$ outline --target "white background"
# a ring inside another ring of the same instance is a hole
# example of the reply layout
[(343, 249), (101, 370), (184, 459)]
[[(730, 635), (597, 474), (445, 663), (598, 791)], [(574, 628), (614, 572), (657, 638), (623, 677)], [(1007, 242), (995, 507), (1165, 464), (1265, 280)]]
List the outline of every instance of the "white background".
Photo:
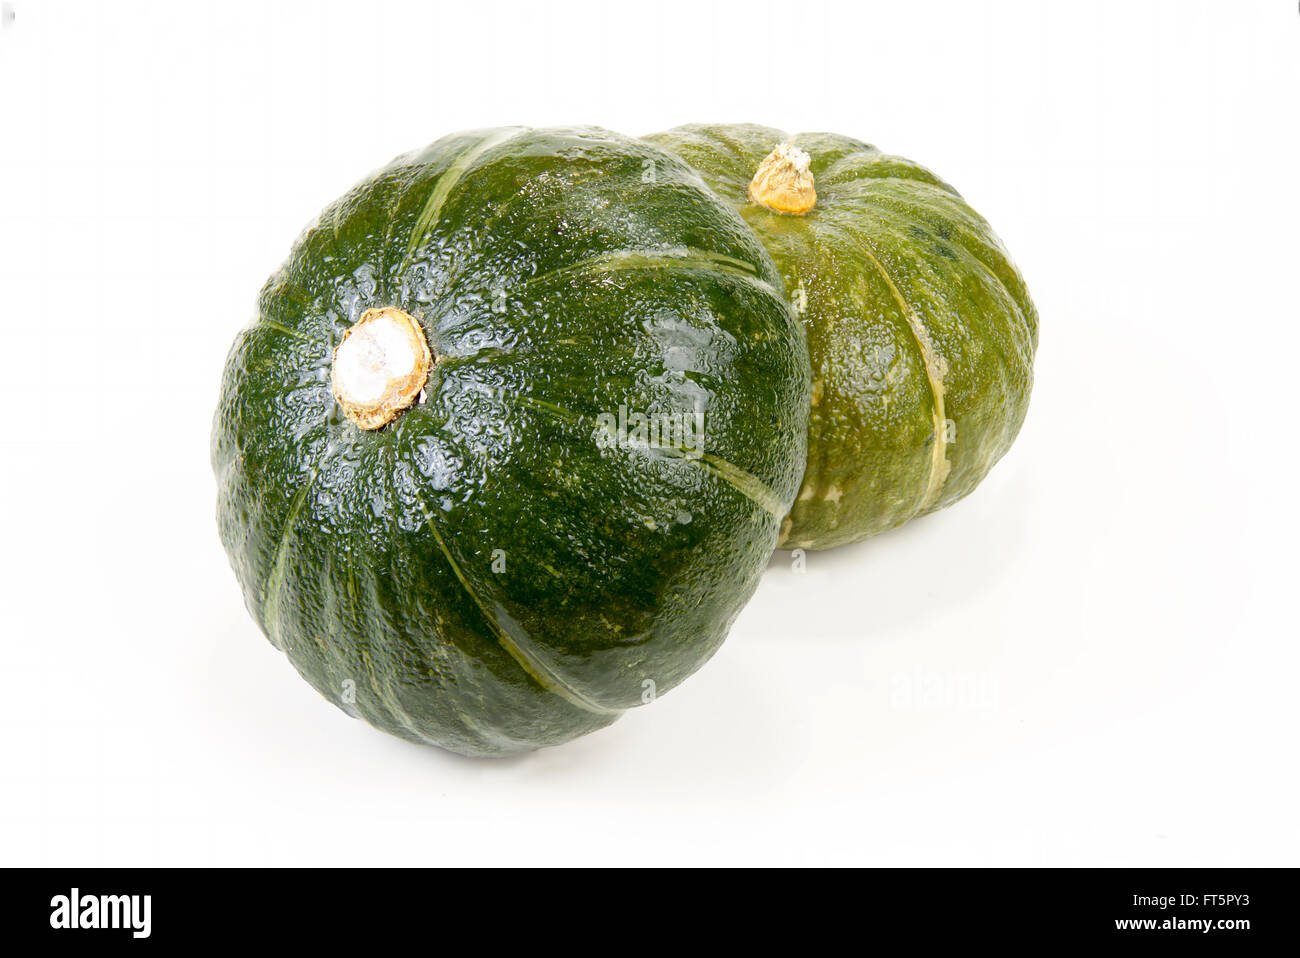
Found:
[[(606, 3), (77, 3), (12, 0), (16, 19), (0, 33), (0, 640), (0, 864), (199, 864), (716, 863), (1294, 865), (1300, 862), (1296, 609), (1297, 277), (1300, 273), (1300, 19), (1295, 2), (937, 3), (704, 2)], [(930, 165), (991, 220), (1023, 269), (1042, 316), (1031, 414), (1016, 446), (976, 493), (952, 509), (856, 547), (809, 555), (803, 575), (780, 552), (720, 654), (681, 688), (588, 738), (513, 760), (472, 761), (384, 736), (327, 705), (264, 640), (248, 616), (216, 534), (208, 442), (223, 360), (263, 281), (316, 210), (394, 155), (459, 129), (500, 124), (596, 123), (636, 135), (691, 121), (745, 121), (850, 134)]]

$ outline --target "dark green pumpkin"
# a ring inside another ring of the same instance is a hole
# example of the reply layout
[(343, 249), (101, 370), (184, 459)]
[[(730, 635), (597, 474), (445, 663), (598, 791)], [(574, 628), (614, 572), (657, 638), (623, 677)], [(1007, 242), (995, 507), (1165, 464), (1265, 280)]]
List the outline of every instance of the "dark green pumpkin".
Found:
[[(255, 620), (309, 682), (347, 712), (402, 737), (473, 755), (501, 755), (565, 741), (608, 724), (621, 712), (675, 686), (712, 655), (759, 579), (803, 472), (809, 388), (808, 358), (798, 321), (781, 292), (781, 278), (756, 236), (681, 161), (651, 146), (598, 129), (532, 130), (513, 128), (456, 134), (392, 162), (325, 210), (262, 291), (257, 320), (238, 335), (227, 362), (213, 437), (220, 534)], [(419, 323), (434, 361), (421, 397), (380, 429), (362, 429), (342, 411), (330, 388), (334, 350), (367, 310), (398, 309)], [(704, 437), (684, 441), (666, 425), (701, 411)], [(636, 413), (665, 426), (658, 436), (640, 429)], [(632, 425), (618, 432), (620, 409)]]
[[(1039, 321), (1020, 274), (989, 225), (950, 186), (919, 165), (847, 137), (824, 133), (790, 134), (755, 125), (691, 126), (645, 138), (687, 160), (749, 223), (772, 253), (807, 330), (813, 381), (807, 472), (780, 542), (787, 548), (825, 548), (855, 542), (947, 505), (970, 493), (1011, 445), (1026, 416)], [(772, 190), (763, 202), (750, 185), (763, 162), (782, 143), (808, 154), (812, 183), (803, 199), (783, 200)]]

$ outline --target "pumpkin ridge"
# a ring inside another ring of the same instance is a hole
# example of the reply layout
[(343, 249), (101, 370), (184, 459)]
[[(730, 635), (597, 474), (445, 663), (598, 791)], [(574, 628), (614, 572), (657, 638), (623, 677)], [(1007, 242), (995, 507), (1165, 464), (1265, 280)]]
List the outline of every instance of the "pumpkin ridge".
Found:
[(278, 603), (279, 592), (283, 582), (288, 543), (299, 515), (306, 501), (307, 494), (319, 476), (326, 452), (313, 470), (311, 475), (296, 494), (285, 519), (285, 524), (275, 551), (275, 558), (262, 590), (262, 613), (276, 648), (283, 652), (287, 651), (278, 637), (279, 630), (277, 621), (273, 622), (271, 612), (278, 621)]
[[(979, 255), (978, 243), (962, 243), (953, 243), (954, 250), (1005, 294), (1013, 322), (1008, 327), (1008, 333), (1015, 341), (1015, 348), (1026, 347), (1029, 356), (1034, 355), (1034, 330), (1026, 308), (1028, 304), (1006, 280)], [(872, 213), (881, 218), (891, 218), (895, 221), (903, 222), (899, 213), (888, 207), (876, 207)], [(1021, 344), (1021, 333), (1027, 341)]]
[[(632, 450), (653, 449), (669, 454), (671, 458), (695, 464), (729, 485), (751, 502), (759, 506), (779, 520), (783, 518), (788, 511), (778, 495), (756, 476), (739, 466), (715, 454), (702, 452), (698, 458), (677, 454), (681, 451), (673, 446), (660, 443), (647, 443), (643, 446), (633, 446)], [(583, 417), (554, 404), (528, 397), (515, 394), (516, 399), (526, 405), (532, 406), (572, 424), (581, 424)]]
[(260, 314), (254, 325), (258, 325), (281, 333), (304, 342), (313, 342), (312, 338), (298, 331), (289, 328), (267, 319)]
[[(420, 730), (410, 715), (401, 705), (395, 688), (387, 677), (383, 677), (375, 667), (371, 657), (367, 655), (363, 658), (370, 677), (370, 688), (376, 692), (380, 702), (387, 710), (392, 718), (419, 740), (427, 744), (437, 745), (436, 741)], [(388, 458), (388, 466), (386, 471), (391, 472), (394, 463), (391, 443), (384, 443), (379, 450), (379, 456)], [(393, 536), (390, 528), (388, 539), (391, 548)]]
[[(749, 152), (743, 143), (724, 131), (716, 130), (708, 131), (693, 131), (695, 135), (706, 142), (710, 138), (730, 149), (735, 157), (741, 160), (748, 159)], [(783, 131), (773, 131), (779, 133), (779, 142), (790, 142), (789, 134)], [(698, 134), (706, 133), (702, 136)]]
[[(391, 716), (421, 741), (436, 746), (440, 743), (420, 729), (419, 725), (402, 706), (390, 675), (382, 679), (368, 655), (365, 663), (371, 679), (371, 687), (377, 691), (381, 702), (388, 710)], [(509, 736), (498, 730), (487, 727), (475, 721), (461, 710), (457, 709), (457, 714), (467, 726), (485, 739), (495, 741), (497, 745), (517, 747), (527, 743)], [(389, 443), (382, 448), (381, 455), (386, 453), (389, 459), (389, 472), (396, 466), (396, 460), (393, 444)], [(432, 529), (432, 521), (424, 502), (417, 498)], [(441, 538), (434, 529), (435, 536), (441, 545)], [(392, 544), (392, 529), (388, 539)]]
[(521, 134), (525, 128), (513, 127), (491, 132), (476, 144), (462, 152), (439, 177), (412, 229), (411, 235), (399, 273), (409, 264), (412, 256), (435, 222), (452, 189), (472, 167), (475, 161), (491, 149)]
[(881, 275), (900, 308), (921, 352), (926, 372), (926, 376), (934, 401), (934, 446), (931, 457), (931, 466), (926, 488), (914, 514), (920, 514), (937, 500), (950, 468), (946, 457), (944, 391), (941, 366), (928, 331), (921, 319), (907, 303), (891, 277), (870, 246), (855, 229), (851, 234), (868, 260)]
[(742, 260), (707, 250), (691, 247), (676, 247), (665, 251), (626, 249), (596, 255), (580, 262), (532, 276), (522, 283), (523, 288), (557, 277), (649, 269), (696, 269), (715, 270), (744, 279), (767, 290), (783, 295), (776, 287), (764, 280), (757, 269)]
[(689, 462), (697, 463), (711, 473), (726, 482), (748, 499), (761, 507), (779, 521), (787, 514), (788, 510), (777, 495), (761, 480), (746, 470), (723, 458), (704, 451), (699, 459), (684, 458)]
[[(377, 703), (386, 714), (386, 719), (410, 732), (411, 738), (425, 744), (439, 746), (439, 742), (421, 730), (418, 724), (402, 706), (391, 678), (384, 678), (380, 670), (376, 668), (374, 658), (368, 651), (363, 650), (359, 657), (364, 677), (368, 680), (368, 688), (374, 692), (373, 702)], [(458, 708), (456, 713), (466, 726), (486, 740), (493, 741), (497, 744), (515, 748), (528, 743), (478, 723)]]
[[(385, 207), (386, 211), (383, 242), (375, 252), (375, 262), (374, 281), (379, 299), (384, 302), (394, 302), (392, 295), (393, 281), (398, 280), (405, 264), (398, 270), (396, 275), (390, 277), (389, 272), (392, 257), (393, 231), (396, 221), (395, 213), (406, 193), (408, 186), (402, 186)], [(331, 349), (337, 346), (334, 333), (331, 329)]]
[(842, 192), (857, 188), (865, 188), (878, 183), (899, 182), (918, 187), (927, 187), (936, 191), (951, 199), (964, 200), (952, 187), (922, 179), (894, 174), (884, 176), (874, 176), (864, 175), (854, 179), (838, 183), (832, 181), (828, 183), (827, 189), (835, 188)]
[(397, 723), (408, 730), (423, 743), (437, 746), (437, 742), (419, 730), (412, 718), (401, 706), (392, 690), (387, 683), (374, 674), (372, 670), (370, 687), (377, 692), (381, 703)]
[[(982, 225), (987, 229), (987, 224), (957, 221), (956, 225), (971, 242), (964, 242), (958, 245), (980, 269), (1006, 291), (1029, 335), (1031, 356), (1034, 349), (1035, 326), (1030, 317), (1033, 307), (1022, 282), (1010, 282), (980, 255), (981, 240), (972, 225)], [(900, 223), (905, 221), (905, 211), (894, 208), (894, 204), (917, 210), (921, 213), (933, 212), (915, 198), (903, 195), (896, 197), (891, 197), (888, 204), (873, 204), (872, 215), (891, 218)], [(1010, 262), (1010, 255), (997, 237), (993, 237), (994, 243), (990, 245)], [(961, 199), (955, 192), (947, 194), (949, 198)], [(907, 181), (915, 184), (921, 181)]]
[(621, 714), (625, 710), (608, 708), (592, 701), (571, 686), (507, 635), (476, 593), (438, 530), (432, 514), (422, 497), (416, 495), (416, 499), (425, 515), (426, 522), (451, 570), (464, 591), (479, 611), (498, 642), (531, 678), (544, 688), (583, 710), (598, 714)]

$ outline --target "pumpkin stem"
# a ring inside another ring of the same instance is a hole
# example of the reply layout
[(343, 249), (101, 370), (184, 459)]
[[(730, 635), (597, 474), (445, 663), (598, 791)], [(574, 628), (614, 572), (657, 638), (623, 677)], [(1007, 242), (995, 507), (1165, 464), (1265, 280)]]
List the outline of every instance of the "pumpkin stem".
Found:
[(749, 195), (752, 200), (780, 213), (802, 215), (814, 208), (817, 199), (813, 175), (810, 169), (811, 158), (808, 153), (790, 144), (780, 144), (760, 164), (749, 186)]
[(347, 330), (334, 353), (331, 377), (333, 394), (348, 418), (365, 430), (377, 429), (394, 420), (419, 397), (426, 384), (433, 361), (423, 329), (412, 316), (394, 306), (366, 310), (356, 324)]

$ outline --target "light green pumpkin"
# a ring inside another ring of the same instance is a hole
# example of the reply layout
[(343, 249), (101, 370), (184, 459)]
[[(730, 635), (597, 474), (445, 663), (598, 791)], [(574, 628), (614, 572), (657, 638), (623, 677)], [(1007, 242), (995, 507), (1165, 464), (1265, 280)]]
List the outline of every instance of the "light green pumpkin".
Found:
[(953, 188), (920, 165), (847, 137), (824, 133), (794, 134), (754, 125), (690, 125), (645, 138), (686, 160), (726, 202), (738, 209), (772, 254), (807, 332), (813, 379), (807, 470), (795, 504), (782, 529), (782, 547), (822, 549), (859, 541), (955, 502), (971, 492), (1009, 448), (1022, 425), (1030, 393), (1039, 319), (1020, 274), (991, 228)]

